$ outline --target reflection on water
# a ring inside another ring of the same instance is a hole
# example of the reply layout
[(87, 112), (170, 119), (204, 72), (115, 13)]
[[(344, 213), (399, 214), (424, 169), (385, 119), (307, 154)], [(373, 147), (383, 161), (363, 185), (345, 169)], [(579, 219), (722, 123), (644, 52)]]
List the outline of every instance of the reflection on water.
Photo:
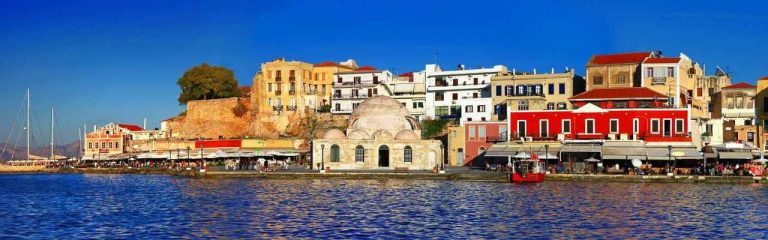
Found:
[(195, 238), (265, 238), (276, 239), (316, 238), (321, 235), (336, 238), (574, 238), (767, 238), (768, 230), (768, 188), (762, 185), (664, 184), (554, 182), (532, 185), (515, 185), (503, 183), (391, 180), (332, 180), (192, 179), (155, 175), (0, 175), (0, 238), (18, 237), (45, 238), (163, 238), (172, 237)]

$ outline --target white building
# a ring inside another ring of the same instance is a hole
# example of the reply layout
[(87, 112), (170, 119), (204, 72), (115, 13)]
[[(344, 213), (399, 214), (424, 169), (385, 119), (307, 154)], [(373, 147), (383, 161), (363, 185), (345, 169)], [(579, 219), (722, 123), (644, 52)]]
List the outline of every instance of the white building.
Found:
[(373, 96), (390, 96), (391, 94), (384, 84), (391, 82), (393, 78), (392, 73), (386, 70), (378, 70), (369, 66), (359, 67), (356, 71), (336, 73), (332, 88), (333, 89), (331, 114), (351, 114), (354, 109), (363, 101)]
[(443, 71), (437, 64), (429, 64), (425, 66), (426, 90), (426, 100), (425, 117), (433, 119), (457, 119), (462, 126), (465, 121), (486, 121), (490, 120), (493, 112), (491, 94), (491, 78), (501, 73), (507, 72), (507, 68), (502, 65), (497, 65), (492, 68), (467, 69), (461, 64), (456, 70), (450, 71)]
[(409, 111), (411, 115), (419, 121), (424, 120), (426, 99), (426, 90), (424, 82), (424, 72), (408, 72), (400, 75), (394, 78), (391, 82), (384, 84), (389, 92), (391, 92), (391, 97), (402, 103)]

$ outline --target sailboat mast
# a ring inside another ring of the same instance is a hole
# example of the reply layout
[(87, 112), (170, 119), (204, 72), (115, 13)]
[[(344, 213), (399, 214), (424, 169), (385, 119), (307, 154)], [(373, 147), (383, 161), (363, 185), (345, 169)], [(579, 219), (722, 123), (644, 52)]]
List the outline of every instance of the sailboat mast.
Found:
[(31, 160), (30, 159), (30, 112), (30, 91), (28, 87), (27, 92), (27, 114), (26, 129), (27, 153), (27, 161)]
[(51, 134), (50, 145), (51, 151), (50, 149), (51, 156), (51, 160), (55, 160), (54, 147), (54, 126), (55, 128), (54, 122), (55, 116), (54, 109), (52, 106), (51, 111)]

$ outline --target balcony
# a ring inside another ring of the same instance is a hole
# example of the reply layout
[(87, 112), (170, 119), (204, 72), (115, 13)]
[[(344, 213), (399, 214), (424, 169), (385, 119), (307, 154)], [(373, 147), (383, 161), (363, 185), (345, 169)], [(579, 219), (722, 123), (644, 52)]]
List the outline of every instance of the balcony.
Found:
[(500, 132), (500, 136), (488, 136), (484, 139), (486, 139), (486, 142), (493, 143), (502, 142), (506, 142), (507, 140), (507, 133), (505, 132), (501, 133)]
[(282, 111), (282, 106), (280, 105), (276, 105), (278, 106), (273, 106), (273, 111)]
[[(364, 94), (335, 94), (334, 93), (333, 98), (338, 99), (350, 99), (363, 98), (367, 98), (371, 97), (366, 93), (362, 93)], [(376, 94), (372, 94), (372, 96), (376, 96)]]
[(275, 80), (277, 82), (281, 82), (282, 80), (282, 78), (280, 77), (276, 77)]
[(289, 78), (289, 82), (295, 82), (295, 76), (290, 76)]
[(665, 77), (653, 77), (652, 80), (652, 85), (665, 85), (667, 81), (667, 78)]
[(293, 90), (289, 90), (289, 95), (295, 95), (296, 92), (295, 89), (291, 89)]
[(281, 95), (282, 93), (282, 91), (280, 90), (276, 90), (275, 93), (275, 95)]
[(288, 111), (294, 111), (298, 108), (295, 106), (287, 106), (286, 109)]
[(529, 133), (523, 134), (516, 132), (511, 132), (510, 135), (510, 139), (517, 140), (524, 139), (528, 140), (530, 137), (530, 140), (537, 141), (556, 141), (557, 139), (557, 135), (559, 134), (553, 134)]

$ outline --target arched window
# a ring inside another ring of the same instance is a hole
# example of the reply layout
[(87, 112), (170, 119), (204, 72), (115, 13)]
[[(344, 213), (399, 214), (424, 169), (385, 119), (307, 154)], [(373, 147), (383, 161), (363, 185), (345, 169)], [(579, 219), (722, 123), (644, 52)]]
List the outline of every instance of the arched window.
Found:
[(339, 162), (340, 160), (340, 153), (339, 146), (334, 144), (334, 145), (331, 146), (331, 151), (330, 156), (331, 160), (329, 161), (334, 162)]
[(507, 85), (505, 89), (505, 96), (513, 96), (515, 95), (514, 90), (514, 86), (512, 85)]
[(355, 161), (358, 162), (364, 162), (364, 149), (362, 146), (358, 145), (355, 150)]
[(406, 146), (404, 149), (404, 162), (412, 162), (412, 148), (410, 146)]

